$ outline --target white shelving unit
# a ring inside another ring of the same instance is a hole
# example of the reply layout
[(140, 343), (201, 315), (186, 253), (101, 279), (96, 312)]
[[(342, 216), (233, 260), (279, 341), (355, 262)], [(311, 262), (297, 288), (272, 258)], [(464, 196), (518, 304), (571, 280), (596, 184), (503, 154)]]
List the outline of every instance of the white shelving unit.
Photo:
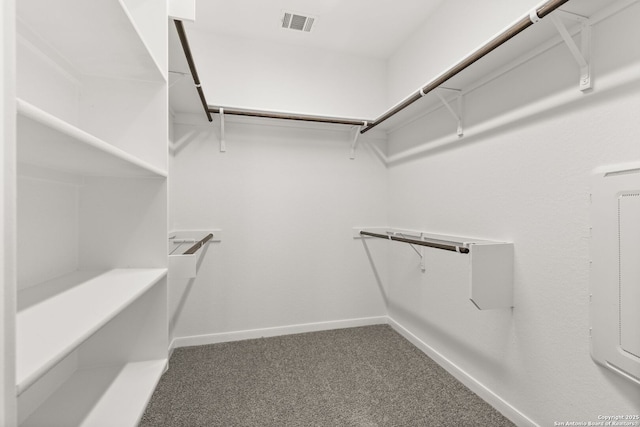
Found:
[[(151, 395), (155, 386), (157, 378), (161, 375), (167, 365), (165, 360), (152, 361), (134, 362), (119, 366), (113, 366), (79, 371), (61, 387), (59, 391), (42, 406), (40, 410), (33, 414), (23, 425), (47, 427), (51, 426), (48, 414), (55, 412), (63, 412), (58, 419), (59, 425), (90, 426), (136, 425), (142, 414), (147, 401), (140, 401), (135, 397)], [(61, 407), (70, 410), (60, 411)], [(74, 402), (71, 408), (69, 402)]]
[(474, 306), (480, 310), (509, 308), (513, 306), (513, 268), (514, 247), (513, 243), (483, 240), (457, 236), (434, 234), (421, 231), (384, 227), (355, 227), (352, 231), (354, 239), (367, 239), (371, 237), (361, 234), (361, 231), (374, 233), (380, 236), (388, 236), (391, 242), (394, 238), (405, 239), (404, 243), (418, 242), (431, 244), (433, 247), (422, 246), (417, 243), (414, 248), (421, 259), (421, 268), (425, 271), (425, 250), (446, 250), (454, 256), (468, 256), (468, 273), (469, 299)]
[(88, 75), (158, 81), (166, 80), (166, 41), (159, 37), (157, 31), (165, 26), (167, 14), (164, 2), (133, 0), (96, 0), (89, 2), (78, 0), (60, 0), (54, 1), (34, 0), (22, 1), (17, 2), (18, 21), (24, 23), (58, 52), (71, 66), (84, 75)]
[(20, 153), (20, 159), (22, 163), (55, 170), (60, 170), (76, 174), (98, 176), (152, 176), (166, 177), (166, 171), (153, 166), (122, 150), (22, 100), (17, 99), (18, 127), (21, 136)]
[(167, 302), (167, 150), (168, 136), (167, 5), (165, 0), (22, 0), (15, 2), (16, 20), (16, 157), (13, 169), (17, 171), (16, 278), (17, 298), (15, 354), (15, 396), (7, 402), (17, 406), (17, 419), (7, 418), (6, 426), (136, 426), (167, 363), (168, 339)]
[[(17, 382), (18, 394), (23, 391), (71, 352), (166, 275), (167, 269), (114, 269), (103, 273), (77, 272), (26, 290), (30, 295), (31, 304), (24, 302), (25, 307), (17, 313), (17, 332), (20, 339), (17, 344)], [(38, 291), (44, 296), (39, 299), (33, 297)], [(26, 297), (19, 294), (19, 301)], [(41, 319), (50, 319), (45, 324)]]

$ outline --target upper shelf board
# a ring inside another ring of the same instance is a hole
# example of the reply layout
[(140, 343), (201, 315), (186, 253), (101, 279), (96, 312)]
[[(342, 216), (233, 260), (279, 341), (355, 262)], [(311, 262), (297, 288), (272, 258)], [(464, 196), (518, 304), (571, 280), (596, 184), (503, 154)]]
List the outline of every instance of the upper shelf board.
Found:
[(159, 58), (147, 47), (159, 43), (147, 43), (133, 19), (131, 13), (123, 2), (116, 0), (20, 0), (16, 5), (18, 19), (47, 44), (53, 48), (81, 74), (97, 76), (162, 82), (166, 80), (166, 58)]
[(430, 242), (448, 244), (466, 248), (468, 248), (472, 245), (484, 245), (503, 244), (506, 242), (493, 241), (457, 236), (428, 233), (417, 230), (412, 230), (389, 227), (353, 227), (352, 232), (353, 238), (368, 238), (367, 236), (363, 236), (359, 233), (362, 231), (367, 231), (382, 234), (387, 234), (406, 238), (429, 241)]
[(37, 166), (58, 171), (85, 176), (150, 177), (167, 177), (166, 171), (157, 168), (122, 150), (22, 100), (17, 100), (18, 118), (17, 122), (18, 132), (18, 162)]
[[(520, 65), (525, 64), (528, 60), (545, 51), (563, 43), (562, 39), (550, 19), (546, 17), (511, 39), (445, 82), (442, 87), (459, 90), (463, 95), (502, 75)], [(571, 32), (575, 33), (580, 29), (580, 24), (564, 17), (561, 12), (568, 12), (577, 16), (599, 18), (617, 10), (616, 1), (606, 0), (574, 0), (563, 5), (560, 10), (552, 13), (558, 14)], [(378, 125), (379, 129), (392, 132), (435, 108), (442, 107), (440, 99), (433, 93), (429, 93), (400, 112)], [(420, 89), (436, 79), (436, 75), (427, 80), (408, 95), (416, 94)], [(579, 72), (576, 65), (575, 83), (578, 91)], [(445, 92), (441, 92), (444, 97), (453, 100), (453, 94)], [(623, 7), (630, 2), (623, 0), (617, 0)], [(450, 68), (441, 70), (443, 74)], [(571, 55), (567, 49), (567, 56)]]

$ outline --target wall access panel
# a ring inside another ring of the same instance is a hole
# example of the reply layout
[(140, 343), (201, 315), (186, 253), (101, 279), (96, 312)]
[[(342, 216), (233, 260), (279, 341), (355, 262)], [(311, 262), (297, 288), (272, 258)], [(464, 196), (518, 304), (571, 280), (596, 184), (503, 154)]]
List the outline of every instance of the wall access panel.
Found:
[(640, 311), (638, 307), (640, 303), (640, 264), (638, 257), (640, 251), (640, 163), (597, 169), (593, 175), (591, 217), (592, 224), (590, 296), (591, 352), (595, 361), (640, 385)]

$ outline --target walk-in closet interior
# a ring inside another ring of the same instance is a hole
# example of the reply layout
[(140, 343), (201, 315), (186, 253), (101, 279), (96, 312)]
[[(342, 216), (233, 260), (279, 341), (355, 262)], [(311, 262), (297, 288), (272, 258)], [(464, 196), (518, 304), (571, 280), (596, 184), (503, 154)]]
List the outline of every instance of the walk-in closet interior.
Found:
[(640, 425), (640, 0), (399, 0), (392, 2), (354, 0), (2, 0), (0, 200), (0, 426), (305, 426)]

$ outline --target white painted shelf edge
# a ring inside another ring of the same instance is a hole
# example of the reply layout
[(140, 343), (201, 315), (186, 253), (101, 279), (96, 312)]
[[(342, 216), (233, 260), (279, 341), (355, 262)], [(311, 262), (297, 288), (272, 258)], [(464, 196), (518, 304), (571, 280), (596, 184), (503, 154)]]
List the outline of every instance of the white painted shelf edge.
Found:
[(122, 366), (113, 366), (79, 370), (56, 391), (36, 412), (26, 419), (22, 426), (27, 427), (59, 425), (92, 427), (133, 426), (137, 425), (167, 364), (166, 359), (127, 363)]
[[(17, 98), (17, 114), (51, 130), (52, 134), (57, 133), (69, 138), (68, 151), (65, 155), (69, 162), (69, 171), (73, 172), (80, 159), (73, 154), (74, 146), (80, 146), (84, 150), (88, 149), (92, 150), (95, 156), (99, 156), (110, 162), (123, 164), (131, 171), (128, 175), (139, 175), (163, 177), (167, 177), (166, 171), (151, 165), (119, 148), (106, 142), (23, 100)], [(47, 159), (41, 159), (45, 162), (44, 166), (41, 162), (25, 162), (45, 167)], [(100, 175), (102, 171), (96, 166), (93, 175)], [(54, 166), (49, 168), (60, 169)]]
[(115, 269), (97, 273), (87, 280), (87, 272), (77, 272), (44, 283), (38, 286), (45, 287), (49, 286), (60, 288), (62, 283), (65, 290), (19, 311), (17, 315), (17, 367), (16, 371), (17, 387), (17, 394), (21, 393), (105, 324), (162, 279), (167, 273), (166, 267), (152, 269)]
[(168, 82), (168, 72), (161, 65), (161, 61), (159, 61), (149, 44), (139, 25), (137, 23), (132, 13), (129, 8), (123, 0), (118, 0), (119, 3), (130, 22), (141, 43), (151, 59), (153, 63), (164, 80)]
[(493, 241), (457, 236), (428, 233), (417, 230), (404, 229), (392, 227), (385, 227), (376, 226), (372, 227), (353, 227), (353, 238), (369, 238), (366, 236), (361, 236), (359, 231), (370, 231), (383, 234), (390, 233), (400, 236), (404, 236), (408, 238), (413, 238), (451, 243), (468, 248), (472, 244), (501, 244), (506, 242)]

